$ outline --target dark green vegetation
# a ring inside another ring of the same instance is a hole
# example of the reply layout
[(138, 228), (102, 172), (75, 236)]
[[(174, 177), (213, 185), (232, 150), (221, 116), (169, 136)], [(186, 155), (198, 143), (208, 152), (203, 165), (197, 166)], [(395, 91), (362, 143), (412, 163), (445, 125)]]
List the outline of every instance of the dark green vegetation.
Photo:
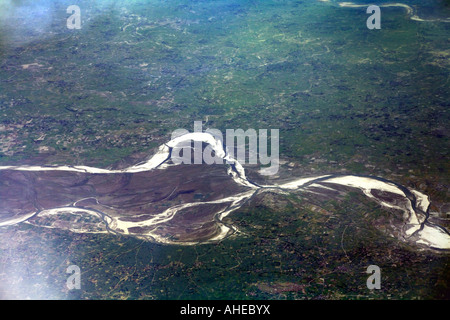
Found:
[[(445, 217), (450, 199), (448, 191), (449, 171), (449, 24), (410, 21), (402, 8), (382, 9), (382, 30), (367, 30), (364, 9), (341, 8), (313, 1), (110, 1), (77, 1), (82, 11), (82, 30), (66, 30), (66, 9), (73, 1), (34, 1), (50, 8), (51, 16), (42, 29), (32, 17), (28, 28), (20, 15), (21, 24), (0, 24), (0, 164), (77, 164), (107, 167), (128, 156), (145, 157), (156, 146), (169, 139), (171, 131), (181, 127), (192, 131), (195, 120), (209, 121), (203, 126), (220, 129), (280, 129), (280, 158), (294, 164), (295, 175), (342, 172), (378, 175), (421, 191), (430, 196), (435, 210)], [(362, 208), (354, 200), (325, 204), (338, 218), (327, 222), (328, 216), (303, 209), (252, 207), (229, 216), (245, 234), (218, 244), (193, 247), (162, 246), (110, 235), (78, 235), (22, 225), (1, 230), (0, 288), (14, 287), (17, 292), (5, 292), (4, 296), (62, 298), (359, 298), (449, 298), (448, 258), (411, 249), (369, 227), (362, 213), (375, 210), (364, 198), (354, 195)], [(65, 292), (65, 269), (69, 261), (82, 268), (82, 291)], [(383, 273), (382, 291), (370, 293), (365, 286), (365, 268), (370, 264), (379, 264)], [(426, 15), (437, 14), (448, 17), (448, 1), (415, 1)], [(18, 273), (17, 278), (10, 277), (11, 269)]]
[[(194, 120), (209, 120), (207, 125), (224, 131), (228, 128), (279, 128), (281, 136), (281, 157), (297, 161), (307, 170), (312, 168), (332, 172), (342, 168), (351, 173), (372, 173), (386, 176), (394, 172), (405, 179), (411, 175), (448, 179), (448, 132), (445, 126), (448, 120), (448, 23), (420, 23), (408, 20), (402, 8), (384, 8), (382, 31), (368, 30), (365, 25), (366, 14), (359, 9), (343, 8), (312, 2), (260, 2), (224, 1), (115, 3), (101, 9), (82, 2), (82, 30), (65, 29), (66, 3), (58, 2), (51, 7), (55, 14), (47, 32), (24, 43), (4, 40), (1, 49), (1, 110), (3, 163), (14, 163), (35, 156), (42, 145), (56, 149), (47, 162), (86, 164), (105, 166), (113, 164), (124, 156), (138, 152), (148, 152), (160, 142), (168, 139), (174, 128), (192, 129)], [(311, 157), (325, 159), (323, 164), (311, 164)], [(4, 35), (13, 31), (4, 26)], [(26, 68), (22, 65), (36, 63)]]
[[(356, 193), (333, 203), (320, 204), (306, 195), (283, 197), (268, 194), (258, 198), (254, 207), (247, 207), (235, 213), (232, 218), (243, 234), (216, 244), (183, 247), (158, 245), (128, 237), (73, 234), (56, 230), (42, 229), (21, 225), (0, 234), (2, 274), (10, 275), (2, 278), (0, 294), (2, 298), (85, 299), (436, 299), (449, 299), (449, 262), (447, 256), (429, 252), (420, 252), (385, 235), (371, 226), (378, 217), (394, 214), (382, 211), (362, 195)], [(68, 291), (65, 287), (67, 278), (66, 269), (71, 263), (81, 267), (81, 290)], [(366, 269), (371, 263), (381, 267), (381, 290), (370, 291), (366, 286)]]

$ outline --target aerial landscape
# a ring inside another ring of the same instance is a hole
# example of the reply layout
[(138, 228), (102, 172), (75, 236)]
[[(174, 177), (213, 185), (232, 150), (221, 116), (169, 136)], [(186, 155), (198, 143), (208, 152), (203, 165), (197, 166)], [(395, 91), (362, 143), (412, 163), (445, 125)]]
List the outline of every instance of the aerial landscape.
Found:
[[(449, 157), (450, 45), (450, 4), (449, 0), (353, 2), (330, 0), (175, 0), (78, 0), (0, 0), (0, 299), (99, 300), (450, 300), (450, 164)], [(382, 271), (374, 289), (369, 283), (371, 267)]]

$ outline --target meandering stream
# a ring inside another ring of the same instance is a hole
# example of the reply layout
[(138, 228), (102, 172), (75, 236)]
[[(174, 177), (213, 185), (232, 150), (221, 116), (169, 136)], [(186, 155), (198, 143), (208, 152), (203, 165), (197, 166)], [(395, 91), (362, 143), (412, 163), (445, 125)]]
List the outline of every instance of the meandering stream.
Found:
[[(144, 214), (133, 217), (138, 219), (130, 220), (118, 215), (113, 215), (97, 210), (79, 206), (78, 203), (87, 199), (81, 199), (63, 206), (21, 214), (0, 223), (0, 227), (26, 222), (32, 223), (30, 218), (37, 216), (57, 216), (61, 214), (68, 214), (79, 215), (81, 219), (91, 215), (98, 220), (98, 224), (104, 225), (95, 230), (87, 230), (81, 227), (67, 228), (74, 232), (114, 233), (129, 235), (152, 240), (160, 243), (194, 245), (199, 241), (175, 241), (156, 232), (157, 228), (171, 221), (181, 211), (187, 209), (197, 209), (205, 205), (222, 205), (214, 214), (215, 221), (219, 224), (220, 231), (208, 239), (200, 242), (210, 242), (219, 241), (236, 232), (236, 227), (223, 222), (223, 218), (238, 209), (258, 192), (264, 192), (269, 190), (277, 192), (292, 192), (301, 191), (314, 193), (321, 189), (326, 190), (338, 186), (345, 186), (361, 190), (366, 196), (377, 202), (383, 207), (397, 209), (403, 211), (404, 224), (401, 231), (400, 240), (405, 241), (411, 239), (432, 248), (443, 249), (450, 249), (450, 234), (446, 229), (428, 221), (430, 201), (426, 195), (391, 181), (378, 177), (333, 174), (313, 177), (302, 177), (269, 185), (260, 185), (252, 182), (247, 178), (242, 164), (232, 157), (222, 143), (208, 132), (196, 132), (179, 136), (160, 146), (155, 154), (148, 160), (121, 170), (111, 170), (85, 166), (1, 166), (0, 170), (27, 171), (60, 171), (107, 175), (119, 173), (134, 173), (155, 170), (164, 170), (175, 165), (171, 160), (171, 153), (174, 148), (188, 141), (200, 141), (212, 148), (217, 156), (226, 161), (227, 171), (235, 184), (245, 187), (247, 191), (242, 192), (216, 200), (185, 203), (172, 206), (155, 215)], [(377, 191), (393, 195), (403, 201), (389, 201), (376, 195)], [(145, 228), (145, 233), (134, 233), (135, 228)]]

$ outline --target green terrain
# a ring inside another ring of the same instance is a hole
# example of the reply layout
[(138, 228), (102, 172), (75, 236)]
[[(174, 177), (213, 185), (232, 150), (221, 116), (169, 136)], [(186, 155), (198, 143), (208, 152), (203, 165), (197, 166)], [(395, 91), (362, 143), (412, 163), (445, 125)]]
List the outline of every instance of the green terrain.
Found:
[[(276, 0), (76, 1), (81, 10), (82, 28), (74, 31), (66, 28), (67, 8), (73, 0), (27, 1), (1, 6), (0, 23), (0, 165), (32, 164), (87, 165), (105, 168), (120, 167), (145, 159), (179, 127), (193, 132), (194, 121), (203, 121), (203, 128), (230, 129), (280, 129), (280, 175), (297, 177), (333, 173), (372, 175), (389, 179), (430, 196), (431, 210), (444, 226), (450, 219), (449, 166), (449, 35), (450, 23), (412, 21), (402, 7), (381, 8), (381, 30), (368, 30), (365, 8), (340, 8), (335, 2)], [(80, 234), (22, 224), (0, 228), (0, 298), (65, 299), (450, 299), (450, 264), (448, 252), (422, 250), (394, 239), (373, 226), (375, 220), (395, 215), (356, 192), (332, 201), (319, 201), (310, 194), (263, 195), (226, 218), (236, 224), (241, 232), (218, 243), (193, 246), (162, 245), (113, 234)], [(448, 1), (408, 1), (420, 17), (443, 19), (450, 16)], [(366, 268), (373, 263), (382, 269), (382, 290), (366, 289)], [(73, 263), (81, 267), (81, 290), (67, 290), (65, 268)]]

